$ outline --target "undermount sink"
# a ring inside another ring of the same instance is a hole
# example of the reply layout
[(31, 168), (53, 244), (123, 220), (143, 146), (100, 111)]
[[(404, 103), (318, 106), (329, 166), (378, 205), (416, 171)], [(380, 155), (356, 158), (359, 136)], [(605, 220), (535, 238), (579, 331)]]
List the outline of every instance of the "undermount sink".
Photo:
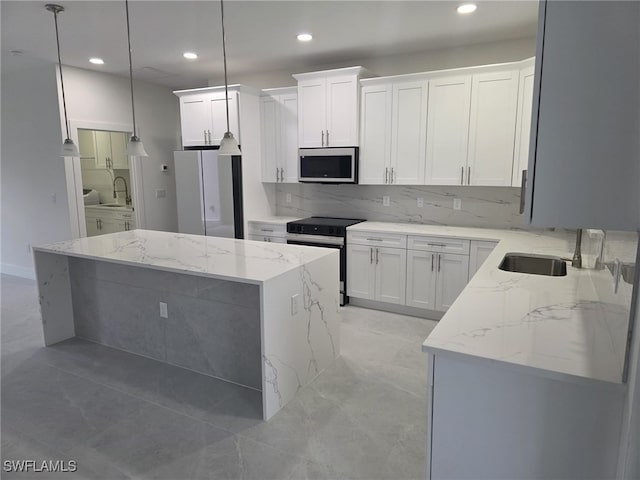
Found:
[(566, 262), (559, 257), (517, 253), (507, 253), (498, 267), (503, 271), (550, 276), (566, 276), (567, 273)]

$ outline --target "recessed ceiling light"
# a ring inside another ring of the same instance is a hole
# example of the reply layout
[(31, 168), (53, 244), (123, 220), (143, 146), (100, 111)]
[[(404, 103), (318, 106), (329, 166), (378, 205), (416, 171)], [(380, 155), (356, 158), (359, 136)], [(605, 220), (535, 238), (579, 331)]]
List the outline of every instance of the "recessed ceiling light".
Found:
[(472, 3), (467, 3), (469, 4), (463, 4), (457, 7), (457, 12), (460, 14), (466, 14), (474, 12), (477, 8), (477, 5)]
[(196, 53), (190, 52), (186, 52), (184, 53), (183, 54), (184, 58), (188, 59), (193, 60), (198, 58), (198, 55)]
[(89, 59), (90, 63), (98, 65), (103, 65), (104, 63), (103, 59), (99, 58), (91, 58)]
[(307, 42), (312, 40), (312, 35), (308, 33), (302, 33), (297, 35), (297, 39), (302, 42)]

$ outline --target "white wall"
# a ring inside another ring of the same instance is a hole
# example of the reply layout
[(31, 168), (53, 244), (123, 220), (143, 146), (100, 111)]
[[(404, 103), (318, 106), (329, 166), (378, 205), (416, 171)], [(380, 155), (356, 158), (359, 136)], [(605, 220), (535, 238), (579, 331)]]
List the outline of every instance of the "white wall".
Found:
[(1, 265), (3, 273), (34, 278), (32, 255), (27, 246), (54, 242), (70, 238), (71, 232), (67, 202), (67, 193), (63, 160), (59, 155), (63, 138), (59, 118), (56, 73), (54, 66), (45, 65), (2, 74), (1, 95), (2, 106), (1, 141)]
[[(478, 65), (517, 61), (534, 56), (536, 49), (535, 37), (528, 37), (508, 41), (479, 44), (453, 48), (426, 50), (416, 53), (380, 56), (373, 58), (357, 58), (339, 62), (319, 64), (312, 64), (302, 59), (293, 71), (284, 71), (280, 70), (255, 74), (237, 74), (232, 71), (229, 72), (229, 81), (233, 84), (238, 83), (260, 88), (292, 86), (297, 85), (291, 74), (359, 65), (363, 66), (378, 76), (394, 75)], [(208, 85), (216, 86), (224, 83), (223, 77), (211, 78)]]
[[(134, 82), (136, 114), (138, 132), (150, 157), (137, 159), (141, 168), (143, 190), (144, 216), (141, 224), (142, 228), (169, 231), (177, 231), (177, 219), (175, 186), (173, 162), (173, 151), (179, 149), (179, 105), (178, 100), (169, 88), (143, 82)], [(69, 120), (75, 125), (81, 125), (84, 121), (94, 125), (98, 123), (132, 125), (129, 78), (64, 66), (64, 78)], [(156, 198), (156, 193), (158, 189), (166, 191), (166, 198)], [(160, 164), (166, 164), (170, 167), (168, 173), (161, 173)]]

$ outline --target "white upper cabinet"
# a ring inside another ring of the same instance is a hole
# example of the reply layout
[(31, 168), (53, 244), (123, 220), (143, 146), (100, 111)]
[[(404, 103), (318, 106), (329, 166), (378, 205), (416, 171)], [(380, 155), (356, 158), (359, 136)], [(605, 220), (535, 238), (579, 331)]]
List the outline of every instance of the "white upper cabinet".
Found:
[(366, 71), (360, 67), (349, 68), (293, 75), (298, 82), (298, 132), (300, 148), (358, 146), (359, 118), (358, 106), (359, 98), (359, 78)]
[(466, 184), (471, 185), (502, 186), (510, 186), (512, 182), (519, 74), (518, 69), (500, 72), (479, 74), (473, 74), (469, 131), (468, 158)]
[(425, 172), (425, 151), (428, 96), (428, 81), (419, 81), (418, 82), (398, 83), (393, 85), (392, 116), (391, 145), (391, 169), (389, 173), (389, 184), (406, 184), (413, 185), (424, 184)]
[(129, 158), (126, 152), (126, 148), (128, 140), (128, 134), (124, 132), (114, 132), (110, 132), (111, 151), (112, 155), (111, 160), (112, 168), (117, 169), (129, 169)]
[(464, 184), (464, 178), (466, 174), (469, 126), (471, 99), (471, 75), (436, 78), (429, 81), (429, 97), (426, 146), (426, 184), (433, 185), (459, 185)]
[(527, 213), (532, 225), (543, 227), (589, 228), (636, 230), (640, 224), (640, 189), (637, 182), (640, 177), (640, 107), (640, 69), (637, 64), (640, 54), (640, 2), (565, 2), (541, 1), (540, 12), (532, 129), (532, 141), (527, 184)]
[(524, 68), (520, 71), (518, 102), (518, 110), (516, 132), (512, 186), (520, 187), (522, 179), (522, 172), (527, 169), (529, 153), (530, 138), (534, 81), (534, 69), (533, 60), (531, 60), (531, 65)]
[(187, 90), (174, 92), (180, 99), (181, 132), (183, 146), (208, 146), (219, 145), (227, 129), (225, 97), (229, 102), (229, 129), (236, 139), (241, 144), (238, 115), (239, 105), (239, 95), (237, 90), (230, 89), (226, 98), (224, 88), (216, 87), (208, 89)]
[(392, 84), (362, 86), (361, 97), (361, 121), (360, 144), (360, 161), (359, 183), (364, 184), (382, 184), (387, 183), (391, 156), (391, 124)]
[(378, 83), (363, 86), (361, 96), (361, 139), (359, 184), (404, 184), (417, 185), (424, 184), (425, 151), (428, 81), (418, 82)]
[(297, 128), (297, 93), (295, 89), (273, 89), (265, 91), (267, 95), (261, 97), (261, 124), (262, 162), (262, 181), (273, 183), (298, 183), (298, 150), (297, 145), (298, 141)]

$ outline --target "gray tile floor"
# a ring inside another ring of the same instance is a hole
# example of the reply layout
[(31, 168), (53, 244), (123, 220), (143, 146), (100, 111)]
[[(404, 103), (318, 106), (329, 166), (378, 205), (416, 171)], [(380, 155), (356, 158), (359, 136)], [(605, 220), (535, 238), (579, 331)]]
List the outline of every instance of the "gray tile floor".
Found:
[(43, 346), (35, 282), (2, 275), (1, 293), (2, 459), (77, 460), (78, 470), (75, 474), (10, 474), (2, 471), (2, 478), (50, 478), (279, 479), (424, 479), (425, 456), (426, 392), (426, 363), (419, 347), (436, 322), (352, 307), (343, 309), (341, 358), (268, 422), (261, 422), (259, 393), (161, 363), (76, 339), (47, 348)]

